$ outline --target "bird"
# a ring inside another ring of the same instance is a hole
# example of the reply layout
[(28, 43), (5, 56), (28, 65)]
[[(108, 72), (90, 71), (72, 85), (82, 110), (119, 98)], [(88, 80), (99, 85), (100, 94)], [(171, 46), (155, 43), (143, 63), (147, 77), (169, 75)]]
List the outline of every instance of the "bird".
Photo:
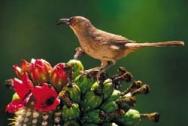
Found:
[(69, 26), (77, 37), (80, 45), (80, 47), (76, 48), (76, 52), (74, 56), (74, 58), (78, 58), (80, 54), (84, 53), (94, 58), (95, 59), (100, 60), (101, 64), (100, 66), (92, 68), (86, 71), (88, 72), (88, 73), (92, 71), (98, 71), (101, 73), (107, 70), (110, 66), (115, 64), (118, 60), (123, 58), (125, 57), (132, 52), (145, 47), (156, 47), (177, 46), (184, 46), (184, 42), (182, 41), (175, 41), (155, 42), (149, 42), (139, 43), (135, 41), (129, 39), (120, 35), (115, 34), (104, 31), (97, 28), (92, 24), (90, 20), (85, 17), (81, 16), (71, 16), (73, 17), (65, 18), (61, 18), (57, 21), (57, 25), (65, 24)]

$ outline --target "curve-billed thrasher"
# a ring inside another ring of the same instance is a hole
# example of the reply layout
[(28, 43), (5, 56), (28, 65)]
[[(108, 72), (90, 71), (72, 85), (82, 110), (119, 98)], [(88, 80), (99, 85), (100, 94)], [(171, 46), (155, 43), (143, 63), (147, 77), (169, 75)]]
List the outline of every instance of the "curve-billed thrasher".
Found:
[[(77, 48), (77, 51), (81, 52), (81, 51), (87, 54), (92, 57), (101, 61), (101, 66), (89, 70), (94, 70), (105, 71), (110, 64), (111, 63), (115, 64), (116, 61), (128, 55), (129, 53), (141, 48), (146, 47), (154, 47), (175, 46), (183, 46), (185, 42), (181, 41), (171, 41), (152, 43), (138, 43), (134, 42), (136, 41), (130, 40), (120, 35), (118, 35), (106, 32), (96, 28), (87, 18), (80, 16), (72, 16), (74, 17), (66, 18), (60, 18), (57, 24), (65, 24), (69, 25), (76, 35), (79, 41), (81, 47)], [(75, 57), (76, 59), (78, 55), (76, 53)]]

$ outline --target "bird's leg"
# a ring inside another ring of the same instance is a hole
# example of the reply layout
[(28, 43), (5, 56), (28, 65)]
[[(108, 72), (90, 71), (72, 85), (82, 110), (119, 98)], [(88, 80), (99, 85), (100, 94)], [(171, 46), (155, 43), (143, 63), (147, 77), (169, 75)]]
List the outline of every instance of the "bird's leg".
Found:
[(95, 67), (84, 71), (84, 74), (97, 73), (95, 74), (97, 79), (99, 80), (100, 77), (102, 73), (106, 71), (109, 67), (115, 64), (115, 61), (101, 61), (101, 65), (99, 67)]
[(101, 74), (101, 73), (105, 72), (108, 68), (115, 64), (115, 61), (103, 61), (105, 60), (101, 61), (101, 67), (100, 65), (99, 70), (97, 74), (97, 79), (99, 79)]
[(85, 54), (85, 53), (81, 47), (77, 47), (75, 50), (74, 59), (78, 59), (79, 58), (84, 54)]
[(101, 61), (101, 64), (100, 69), (101, 73), (104, 72), (110, 67), (115, 64), (115, 61)]
[(83, 74), (98, 73), (99, 72), (101, 67), (95, 67), (87, 70), (85, 70)]

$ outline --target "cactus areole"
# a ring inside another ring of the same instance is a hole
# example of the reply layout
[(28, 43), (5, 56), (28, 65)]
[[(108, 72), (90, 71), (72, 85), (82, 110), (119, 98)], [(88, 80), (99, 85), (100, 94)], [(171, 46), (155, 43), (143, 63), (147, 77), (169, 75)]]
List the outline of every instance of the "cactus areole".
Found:
[[(159, 118), (159, 114), (157, 112), (147, 113), (141, 113), (135, 109), (136, 96), (141, 94), (146, 95), (150, 90), (149, 86), (141, 81), (134, 80), (132, 74), (122, 67), (119, 68), (116, 75), (109, 76), (103, 72), (99, 80), (96, 72), (84, 74), (84, 66), (80, 60), (71, 60), (66, 63), (57, 63), (57, 65), (52, 66), (50, 63), (43, 59), (33, 59), (30, 61), (24, 60), (18, 65), (13, 65), (13, 70), (15, 73), (16, 77), (7, 80), (7, 85), (15, 92), (10, 103), (6, 107), (6, 111), (11, 114), (10, 125), (15, 126), (134, 126), (145, 119), (149, 120), (153, 122), (158, 122)], [(126, 85), (131, 84), (126, 90), (122, 90), (122, 84)]]

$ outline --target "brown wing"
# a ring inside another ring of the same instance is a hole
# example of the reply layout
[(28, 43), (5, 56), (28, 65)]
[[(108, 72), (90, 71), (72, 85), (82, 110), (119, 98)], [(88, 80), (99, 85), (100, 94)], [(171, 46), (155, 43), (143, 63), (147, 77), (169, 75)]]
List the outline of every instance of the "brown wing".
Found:
[(95, 42), (97, 42), (102, 45), (110, 45), (111, 48), (115, 49), (124, 48), (124, 46), (126, 43), (135, 42), (133, 41), (128, 39), (120, 35), (118, 35), (110, 33), (100, 30), (96, 30), (93, 37), (95, 40)]

